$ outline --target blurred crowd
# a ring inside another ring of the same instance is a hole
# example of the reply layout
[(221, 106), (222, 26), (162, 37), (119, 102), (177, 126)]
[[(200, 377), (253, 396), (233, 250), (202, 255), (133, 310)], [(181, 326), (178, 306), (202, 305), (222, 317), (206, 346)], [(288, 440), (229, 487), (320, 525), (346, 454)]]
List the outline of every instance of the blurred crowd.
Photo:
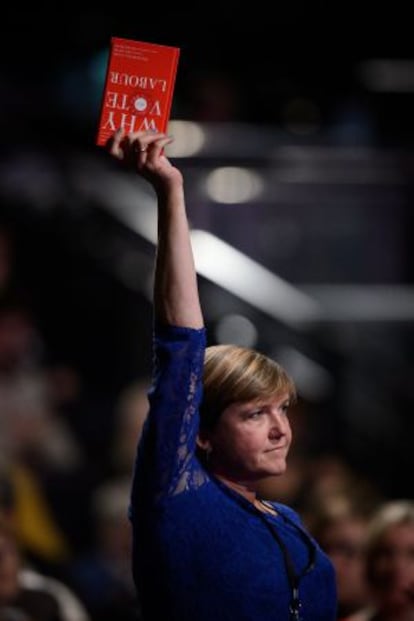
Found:
[(107, 414), (91, 404), (89, 415), (84, 402), (80, 375), (72, 366), (51, 363), (27, 297), (15, 274), (14, 263), (15, 252), (13, 234), (5, 225), (0, 231), (0, 574), (0, 621), (72, 621), (137, 620), (139, 613), (130, 568), (131, 546), (128, 516), (129, 484), (136, 437), (146, 412), (146, 385), (144, 380), (120, 393), (113, 416), (116, 423), (109, 456), (100, 461), (95, 458), (97, 450), (93, 440), (107, 433), (108, 424), (99, 419)]
[[(148, 378), (140, 377), (120, 391), (113, 408), (111, 425), (106, 424), (98, 407), (84, 407), (82, 380), (76, 368), (51, 363), (33, 312), (15, 273), (13, 237), (5, 225), (0, 232), (0, 621), (140, 621), (141, 617), (131, 575), (131, 536), (128, 518), (129, 485), (136, 444), (146, 415)], [(364, 478), (337, 455), (308, 455), (303, 438), (303, 430), (296, 428), (298, 441), (290, 459), (287, 475), (279, 478), (263, 480), (262, 497), (288, 503), (300, 512), (309, 529), (331, 558), (336, 570), (338, 594), (338, 621), (408, 621), (414, 619), (414, 500), (386, 498), (377, 486)], [(108, 434), (109, 451), (101, 460), (96, 459), (99, 436)]]

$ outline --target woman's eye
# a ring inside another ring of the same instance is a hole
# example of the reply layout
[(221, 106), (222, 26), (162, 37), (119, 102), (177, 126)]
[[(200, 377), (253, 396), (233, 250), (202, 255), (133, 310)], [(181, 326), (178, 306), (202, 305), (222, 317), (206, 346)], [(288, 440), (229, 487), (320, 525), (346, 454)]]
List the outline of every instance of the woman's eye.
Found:
[(263, 415), (263, 410), (261, 409), (257, 410), (255, 410), (251, 412), (250, 411), (249, 417), (252, 418), (258, 418), (262, 413)]

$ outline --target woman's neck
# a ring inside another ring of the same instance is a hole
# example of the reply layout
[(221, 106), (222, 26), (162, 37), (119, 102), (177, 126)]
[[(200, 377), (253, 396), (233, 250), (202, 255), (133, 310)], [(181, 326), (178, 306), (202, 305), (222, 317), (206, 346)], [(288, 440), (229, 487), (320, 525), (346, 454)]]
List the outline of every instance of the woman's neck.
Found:
[(254, 488), (249, 484), (245, 482), (237, 481), (221, 474), (215, 473), (216, 478), (233, 490), (244, 497), (254, 505), (257, 499), (256, 492)]
[(269, 504), (257, 497), (256, 491), (252, 485), (245, 482), (235, 481), (229, 478), (219, 474), (215, 474), (216, 478), (220, 480), (224, 484), (245, 498), (254, 505), (256, 509), (264, 513), (269, 513), (273, 515), (277, 515), (277, 513), (273, 507)]

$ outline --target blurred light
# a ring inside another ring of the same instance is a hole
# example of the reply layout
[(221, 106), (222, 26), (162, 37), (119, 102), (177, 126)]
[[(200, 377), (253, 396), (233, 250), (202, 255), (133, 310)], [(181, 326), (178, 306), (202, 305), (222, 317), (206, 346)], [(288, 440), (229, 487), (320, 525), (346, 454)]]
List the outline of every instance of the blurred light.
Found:
[(377, 150), (369, 146), (349, 145), (336, 147), (293, 145), (278, 147), (273, 154), (276, 163), (273, 173), (273, 183), (316, 184), (364, 185), (373, 184), (401, 185), (405, 183), (405, 177), (394, 153)]
[(168, 157), (188, 157), (193, 156), (200, 152), (205, 142), (205, 133), (202, 127), (197, 123), (185, 121), (171, 120), (168, 125), (168, 134), (174, 138), (174, 141), (166, 147), (165, 152)]
[(407, 59), (373, 59), (362, 62), (358, 65), (356, 71), (363, 84), (369, 89), (374, 91), (407, 93), (414, 92), (414, 61)]
[(218, 322), (215, 328), (215, 335), (218, 343), (230, 343), (244, 347), (255, 347), (257, 340), (257, 330), (253, 323), (245, 316), (236, 314), (232, 314), (224, 317)]
[(263, 191), (263, 179), (256, 173), (240, 167), (224, 167), (222, 168), (217, 168), (208, 175), (206, 182), (207, 193), (212, 200), (219, 203), (232, 204), (247, 202), (257, 197)]
[(144, 179), (127, 175), (121, 175), (112, 169), (106, 170), (104, 174), (95, 176), (91, 167), (79, 158), (77, 169), (73, 173), (77, 186), (86, 198), (96, 200), (102, 207), (110, 210), (115, 216), (119, 220), (150, 242), (155, 244), (157, 240), (157, 213), (154, 195), (152, 189)]
[(328, 371), (318, 363), (306, 356), (295, 348), (287, 346), (276, 350), (275, 358), (285, 369), (295, 382), (297, 389), (301, 396), (311, 401), (319, 401), (327, 397), (332, 392), (334, 385), (332, 377)]
[(327, 321), (414, 321), (414, 287), (391, 285), (333, 285), (306, 285), (301, 288), (319, 301), (324, 310), (324, 316)]
[[(293, 286), (217, 237), (205, 231), (193, 230), (191, 235), (197, 269), (200, 274), (270, 316), (296, 328), (311, 322), (347, 322), (352, 321), (379, 322), (414, 321), (414, 287), (393, 285), (371, 285), (299, 284)], [(93, 200), (111, 211), (114, 216), (151, 243), (157, 243), (157, 212), (153, 193), (145, 181), (117, 173), (111, 169), (100, 175), (95, 174), (90, 160), (78, 159), (76, 169), (72, 173), (74, 182), (86, 200)], [(11, 166), (0, 167), (0, 180), (7, 195), (11, 196), (18, 191), (36, 201), (36, 191), (40, 186), (48, 195), (41, 194), (41, 204), (45, 205), (51, 197), (56, 200), (53, 189), (42, 180), (40, 184), (36, 172), (34, 188), (30, 182), (25, 165), (21, 171), (14, 161)]]
[(251, 259), (247, 256), (208, 232), (200, 230), (193, 230), (191, 236), (197, 271), (202, 275), (273, 317), (286, 323), (298, 327), (298, 322), (307, 322), (321, 319), (321, 309), (316, 301)]

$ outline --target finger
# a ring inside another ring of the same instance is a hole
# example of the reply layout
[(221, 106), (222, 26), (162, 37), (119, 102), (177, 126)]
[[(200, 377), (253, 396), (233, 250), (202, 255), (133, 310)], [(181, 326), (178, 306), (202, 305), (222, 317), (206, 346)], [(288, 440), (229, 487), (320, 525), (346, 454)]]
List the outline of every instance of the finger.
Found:
[(124, 152), (122, 148), (121, 143), (124, 138), (124, 131), (122, 128), (118, 128), (114, 134), (110, 137), (106, 144), (108, 150), (110, 154), (120, 159), (124, 159)]
[(165, 135), (161, 138), (159, 138), (148, 145), (147, 152), (148, 157), (150, 160), (154, 160), (158, 158), (162, 154), (165, 147), (173, 141), (173, 138), (170, 136), (165, 136)]
[(138, 156), (146, 153), (148, 148), (148, 145), (144, 143), (137, 140), (135, 140), (133, 144), (133, 147), (134, 151)]
[(143, 144), (143, 145), (148, 144), (152, 142), (165, 136), (165, 133), (151, 131), (147, 131), (130, 132), (129, 136), (132, 143), (136, 141)]
[(144, 132), (138, 132), (129, 134), (129, 138), (134, 145), (134, 150), (137, 152), (143, 152), (148, 149), (148, 147), (157, 141), (166, 137), (164, 133)]

